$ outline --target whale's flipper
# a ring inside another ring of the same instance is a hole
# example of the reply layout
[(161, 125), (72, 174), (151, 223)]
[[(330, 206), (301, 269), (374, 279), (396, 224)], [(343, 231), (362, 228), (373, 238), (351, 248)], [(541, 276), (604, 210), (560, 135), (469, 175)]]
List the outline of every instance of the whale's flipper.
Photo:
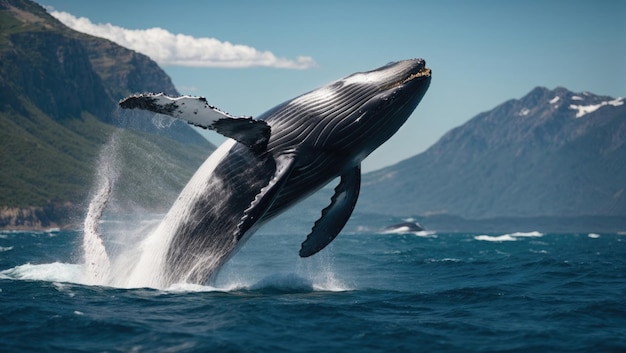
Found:
[(210, 128), (225, 136), (233, 139), (255, 150), (261, 151), (266, 149), (270, 137), (271, 131), (269, 125), (264, 121), (241, 117), (239, 118), (223, 118), (215, 121)]
[(284, 184), (293, 170), (295, 165), (295, 156), (290, 154), (285, 154), (275, 158), (275, 171), (273, 175), (266, 186), (261, 189), (244, 213), (243, 217), (237, 227), (237, 232), (235, 235), (239, 241), (246, 231), (254, 225), (269, 209)]
[(216, 131), (221, 134), (256, 150), (265, 150), (270, 136), (270, 128), (265, 121), (257, 120), (247, 117), (235, 117), (210, 105), (204, 97), (184, 96), (173, 98), (161, 93), (155, 94), (149, 94), (132, 95), (119, 102), (120, 107), (127, 109), (140, 109), (166, 115), (183, 120), (195, 126)]
[(342, 175), (339, 185), (335, 188), (335, 192), (331, 199), (331, 204), (323, 210), (321, 218), (316, 221), (311, 232), (302, 244), (299, 254), (302, 257), (307, 257), (315, 254), (328, 245), (339, 233), (343, 228), (352, 213), (357, 201), (360, 189), (361, 176), (360, 165), (358, 165)]

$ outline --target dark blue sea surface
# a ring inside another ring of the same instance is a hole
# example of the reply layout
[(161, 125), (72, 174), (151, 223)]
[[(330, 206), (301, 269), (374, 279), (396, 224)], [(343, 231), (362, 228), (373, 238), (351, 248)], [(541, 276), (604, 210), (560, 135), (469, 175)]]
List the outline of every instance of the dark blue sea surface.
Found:
[(431, 233), (385, 234), (367, 229), (340, 235), (329, 248), (310, 258), (298, 259), (299, 245), (306, 235), (289, 231), (259, 231), (229, 263), (211, 286), (182, 284), (163, 290), (147, 288), (120, 288), (82, 284), (83, 260), (80, 231), (27, 232), (0, 232), (0, 352), (414, 352), (626, 352), (626, 236), (617, 234), (542, 234), (537, 232), (504, 234), (447, 234)]

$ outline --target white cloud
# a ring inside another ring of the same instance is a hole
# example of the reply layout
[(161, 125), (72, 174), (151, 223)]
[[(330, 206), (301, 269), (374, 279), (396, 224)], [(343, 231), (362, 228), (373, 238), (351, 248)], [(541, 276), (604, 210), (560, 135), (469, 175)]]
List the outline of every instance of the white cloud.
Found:
[(161, 65), (236, 68), (262, 66), (289, 69), (307, 69), (317, 66), (313, 58), (306, 56), (300, 56), (295, 60), (277, 57), (272, 52), (259, 50), (245, 45), (239, 45), (220, 41), (214, 38), (203, 37), (199, 38), (183, 34), (173, 34), (166, 30), (158, 27), (142, 30), (135, 30), (127, 29), (110, 24), (94, 24), (88, 18), (82, 17), (78, 18), (67, 12), (61, 12), (49, 9), (50, 14), (67, 26), (77, 31), (110, 40), (120, 45), (146, 55)]

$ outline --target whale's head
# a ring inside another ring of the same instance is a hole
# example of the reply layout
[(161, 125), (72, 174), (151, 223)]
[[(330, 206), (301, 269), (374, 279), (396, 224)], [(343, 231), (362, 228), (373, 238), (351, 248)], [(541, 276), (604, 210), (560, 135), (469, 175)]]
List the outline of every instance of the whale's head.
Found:
[(397, 62), (393, 62), (379, 68), (365, 72), (358, 72), (291, 100), (266, 113), (265, 117), (271, 126), (275, 145), (285, 144), (288, 139), (300, 139), (299, 144), (312, 144), (314, 148), (345, 154), (347, 158), (359, 162), (392, 136), (404, 123), (416, 107), (428, 89), (431, 79), (431, 70), (425, 67), (424, 59), (413, 59)]
[[(351, 75), (332, 84), (336, 87), (336, 98), (353, 111), (345, 117), (338, 115), (332, 118), (338, 126), (337, 133), (338, 143), (343, 143), (347, 147), (361, 150), (362, 158), (386, 141), (403, 125), (422, 99), (429, 87), (431, 79), (431, 70), (426, 68), (424, 59), (414, 59), (397, 62), (393, 62), (374, 70)], [(350, 136), (353, 142), (351, 143), (340, 135)]]

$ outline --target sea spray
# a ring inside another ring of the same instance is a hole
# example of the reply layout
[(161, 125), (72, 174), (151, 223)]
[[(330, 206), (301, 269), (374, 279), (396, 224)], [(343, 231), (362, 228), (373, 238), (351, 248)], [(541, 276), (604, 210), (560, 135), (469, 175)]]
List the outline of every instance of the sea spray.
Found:
[(117, 134), (114, 133), (107, 144), (102, 148), (97, 164), (97, 174), (94, 187), (95, 192), (89, 206), (87, 214), (84, 221), (83, 232), (84, 232), (83, 239), (84, 264), (85, 268), (84, 275), (84, 279), (85, 283), (96, 285), (106, 284), (109, 278), (111, 269), (111, 263), (100, 232), (99, 227), (102, 216), (111, 196), (114, 184), (118, 175), (116, 159), (116, 152), (118, 144)]
[[(102, 222), (102, 216), (106, 207), (111, 208), (112, 197), (117, 177), (121, 145), (115, 137), (103, 149), (98, 163), (99, 167), (89, 211), (85, 219), (83, 246), (85, 257), (84, 263), (85, 271), (83, 283), (94, 285), (103, 285), (124, 288), (134, 288), (147, 287), (160, 289), (185, 288), (195, 282), (187, 280), (189, 273), (169, 270), (167, 260), (168, 253), (175, 245), (172, 240), (181, 223), (188, 221), (190, 207), (207, 187), (207, 183), (215, 168), (226, 155), (234, 142), (224, 144), (210, 156), (191, 179), (169, 211), (162, 219), (153, 219), (149, 222), (131, 221), (132, 220)], [(238, 281), (236, 275), (217, 287), (221, 290), (232, 290), (236, 288), (278, 288), (284, 290), (298, 288), (302, 290), (343, 291), (349, 288), (334, 276), (332, 256), (321, 252), (316, 258), (305, 261), (301, 259), (296, 260), (295, 273), (279, 274), (256, 273), (255, 278)], [(217, 266), (212, 257), (208, 256), (186, 259), (195, 263), (188, 268)]]
[(321, 291), (345, 291), (350, 290), (350, 286), (337, 278), (335, 274), (334, 253), (331, 246), (327, 251), (319, 252), (316, 257), (307, 261), (304, 259), (299, 259), (298, 264), (298, 270), (312, 282), (313, 289)]
[[(190, 207), (206, 188), (206, 181), (219, 163), (225, 156), (235, 142), (233, 139), (223, 144), (215, 151), (210, 156), (193, 176), (180, 195), (154, 232), (147, 236), (140, 244), (138, 250), (140, 254), (138, 261), (125, 279), (117, 282), (123, 287), (149, 287), (163, 289), (177, 283), (185, 282), (188, 273), (177, 273), (175, 278), (170, 278), (166, 269), (166, 259), (170, 246), (176, 246), (170, 242), (181, 224), (188, 219)], [(194, 260), (199, 264), (206, 265), (211, 259), (199, 258)]]

